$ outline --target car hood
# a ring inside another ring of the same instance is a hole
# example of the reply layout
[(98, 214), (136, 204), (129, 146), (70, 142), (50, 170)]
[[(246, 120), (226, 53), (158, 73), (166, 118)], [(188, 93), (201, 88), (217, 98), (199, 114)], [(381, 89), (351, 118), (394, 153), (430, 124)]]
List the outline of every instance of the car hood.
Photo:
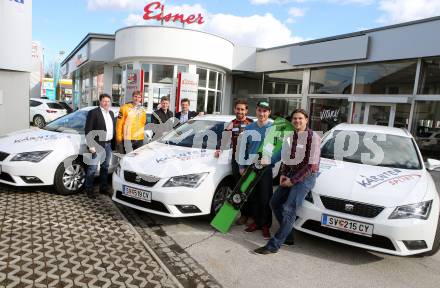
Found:
[(66, 147), (65, 144), (70, 145), (67, 147), (75, 147), (81, 142), (81, 136), (78, 134), (54, 132), (37, 128), (28, 129), (17, 131), (4, 135), (0, 137), (0, 151), (5, 152), (10, 154), (23, 152), (34, 151), (54, 150), (61, 147)]
[(321, 158), (320, 169), (316, 183), (313, 192), (323, 195), (331, 197), (344, 199), (387, 207), (393, 207), (401, 205), (417, 203), (423, 201), (424, 197), (427, 192), (428, 184), (428, 176), (425, 170), (412, 170), (382, 167), (346, 162), (332, 160)]
[[(157, 142), (152, 142), (126, 155), (121, 162), (121, 166), (123, 170), (127, 170), (146, 175), (150, 175), (161, 178), (165, 178), (180, 175), (208, 172), (213, 172), (221, 167), (218, 159), (214, 157), (214, 150), (184, 147), (165, 144)], [(229, 163), (223, 163), (226, 167)]]

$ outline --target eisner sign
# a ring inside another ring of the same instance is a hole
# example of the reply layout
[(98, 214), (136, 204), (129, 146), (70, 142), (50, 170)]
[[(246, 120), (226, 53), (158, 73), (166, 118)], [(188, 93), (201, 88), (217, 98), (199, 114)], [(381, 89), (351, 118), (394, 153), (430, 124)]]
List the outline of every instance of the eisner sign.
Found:
[(176, 22), (180, 22), (183, 24), (194, 24), (192, 23), (203, 24), (204, 22), (204, 18), (199, 12), (198, 15), (191, 14), (187, 16), (183, 14), (178, 13), (174, 14), (170, 13), (165, 14), (164, 9), (164, 5), (159, 2), (153, 2), (145, 6), (144, 11), (143, 19), (148, 20), (154, 19), (158, 21), (162, 21), (169, 22), (169, 21)]

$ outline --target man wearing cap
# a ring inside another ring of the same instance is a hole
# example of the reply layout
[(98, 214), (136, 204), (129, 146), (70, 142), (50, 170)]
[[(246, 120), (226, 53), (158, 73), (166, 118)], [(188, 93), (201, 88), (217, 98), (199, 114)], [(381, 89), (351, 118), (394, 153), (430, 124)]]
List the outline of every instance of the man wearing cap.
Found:
[[(253, 232), (257, 230), (262, 230), (263, 239), (270, 239), (270, 229), (272, 222), (272, 212), (269, 203), (273, 193), (272, 178), (272, 169), (267, 169), (256, 185), (248, 200), (250, 209), (254, 220), (254, 222), (249, 224), (245, 230), (247, 232)], [(250, 154), (251, 155), (255, 156), (261, 143), (264, 139), (268, 130), (272, 125), (269, 121), (269, 117), (271, 113), (271, 109), (267, 101), (261, 101), (257, 103), (256, 114), (258, 120), (246, 126), (244, 132), (241, 137), (243, 137), (238, 146), (239, 155), (238, 162), (240, 166), (240, 174), (243, 174), (247, 166), (251, 164)], [(271, 159), (272, 160), (270, 164), (272, 167), (275, 160)]]

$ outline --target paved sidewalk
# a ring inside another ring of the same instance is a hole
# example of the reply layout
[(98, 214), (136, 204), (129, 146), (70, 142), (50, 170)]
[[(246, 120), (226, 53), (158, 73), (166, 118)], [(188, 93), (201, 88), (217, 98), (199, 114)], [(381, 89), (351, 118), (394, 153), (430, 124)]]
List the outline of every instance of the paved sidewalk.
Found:
[(135, 231), (120, 214), (108, 197), (102, 196), (95, 200), (89, 199), (83, 195), (62, 196), (43, 191), (33, 191), (29, 189), (18, 189), (0, 185), (0, 287), (176, 287), (175, 283), (148, 251)]

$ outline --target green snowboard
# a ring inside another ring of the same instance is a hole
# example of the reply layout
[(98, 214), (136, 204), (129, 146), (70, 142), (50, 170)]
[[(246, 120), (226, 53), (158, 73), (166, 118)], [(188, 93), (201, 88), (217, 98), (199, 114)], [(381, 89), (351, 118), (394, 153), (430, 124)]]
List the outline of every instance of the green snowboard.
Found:
[(270, 165), (262, 166), (264, 165), (259, 164), (259, 160), (266, 156), (276, 155), (278, 153), (280, 153), (283, 145), (283, 138), (293, 132), (293, 127), (290, 122), (281, 117), (277, 117), (270, 128), (264, 140), (260, 145), (258, 151), (258, 157), (254, 160), (252, 165), (248, 166), (244, 173), (232, 192), (228, 196), (226, 200), (212, 221), (211, 224), (214, 228), (223, 233), (227, 233), (232, 225), (241, 208), (248, 198), (261, 176), (265, 173), (267, 169), (271, 169)]

